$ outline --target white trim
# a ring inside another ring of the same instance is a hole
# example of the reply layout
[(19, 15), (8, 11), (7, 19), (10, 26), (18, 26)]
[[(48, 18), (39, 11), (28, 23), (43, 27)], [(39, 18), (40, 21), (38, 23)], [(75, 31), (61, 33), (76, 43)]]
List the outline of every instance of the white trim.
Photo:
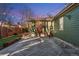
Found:
[(64, 30), (64, 17), (60, 17), (62, 18), (59, 18), (59, 30)]

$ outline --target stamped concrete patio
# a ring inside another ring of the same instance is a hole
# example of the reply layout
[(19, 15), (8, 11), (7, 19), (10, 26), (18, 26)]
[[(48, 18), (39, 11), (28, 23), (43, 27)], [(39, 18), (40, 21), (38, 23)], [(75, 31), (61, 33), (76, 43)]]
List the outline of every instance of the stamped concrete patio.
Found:
[(31, 38), (23, 39), (6, 48), (0, 51), (0, 56), (75, 56), (79, 55), (79, 48), (76, 47), (71, 44), (64, 41), (58, 38), (54, 37), (50, 38), (46, 37), (45, 38), (35, 37), (36, 38)]

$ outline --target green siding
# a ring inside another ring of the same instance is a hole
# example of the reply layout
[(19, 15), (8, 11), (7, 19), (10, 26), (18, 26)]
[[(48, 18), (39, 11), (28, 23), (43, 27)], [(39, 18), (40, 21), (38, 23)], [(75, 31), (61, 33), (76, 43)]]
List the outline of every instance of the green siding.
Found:
[(55, 22), (55, 23), (54, 27), (55, 26), (55, 31), (57, 31), (55, 34), (55, 36), (60, 37), (60, 38), (73, 44), (79, 46), (79, 7), (76, 8), (70, 12), (68, 13), (64, 16), (63, 15), (64, 19), (64, 30), (62, 31), (56, 29), (60, 26), (59, 25), (56, 25), (57, 24), (58, 24), (59, 20), (58, 22), (58, 18)]

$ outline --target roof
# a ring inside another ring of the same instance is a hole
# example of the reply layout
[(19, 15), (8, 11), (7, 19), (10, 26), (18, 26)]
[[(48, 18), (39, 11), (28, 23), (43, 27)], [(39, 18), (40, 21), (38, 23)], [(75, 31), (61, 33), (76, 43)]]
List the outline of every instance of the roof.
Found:
[(55, 17), (56, 18), (63, 16), (74, 9), (79, 6), (79, 4), (77, 3), (72, 3), (70, 4), (58, 13)]
[(48, 17), (36, 19), (29, 20), (28, 22), (39, 21), (52, 21), (54, 17), (52, 16), (50, 17)]

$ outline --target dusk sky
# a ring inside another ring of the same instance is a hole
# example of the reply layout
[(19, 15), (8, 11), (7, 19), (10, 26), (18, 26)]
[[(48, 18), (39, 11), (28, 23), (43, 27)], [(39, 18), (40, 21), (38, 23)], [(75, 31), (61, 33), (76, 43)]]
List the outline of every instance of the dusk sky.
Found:
[(35, 15), (42, 16), (47, 16), (47, 14), (51, 14), (53, 17), (55, 15), (65, 7), (65, 4), (61, 3), (42, 3), (44, 4), (41, 3), (39, 4), (28, 4), (28, 5), (32, 10), (35, 14)]
[(31, 8), (32, 12), (37, 16), (47, 16), (47, 14), (50, 14), (54, 16), (55, 15), (61, 10), (65, 7), (66, 4), (64, 3), (28, 3), (26, 4), (12, 4), (9, 6), (13, 7), (15, 11), (17, 11), (21, 9), (24, 9), (28, 7)]
[(39, 16), (46, 17), (48, 14), (54, 16), (62, 10), (66, 5), (66, 3), (11, 3), (13, 4), (9, 4), (9, 8), (10, 6), (12, 8), (11, 13), (12, 17), (13, 15), (15, 19), (14, 20), (18, 22), (21, 18), (22, 14), (18, 11), (23, 10), (27, 8), (30, 8), (32, 10), (34, 17), (38, 17), (36, 16), (41, 17)]

